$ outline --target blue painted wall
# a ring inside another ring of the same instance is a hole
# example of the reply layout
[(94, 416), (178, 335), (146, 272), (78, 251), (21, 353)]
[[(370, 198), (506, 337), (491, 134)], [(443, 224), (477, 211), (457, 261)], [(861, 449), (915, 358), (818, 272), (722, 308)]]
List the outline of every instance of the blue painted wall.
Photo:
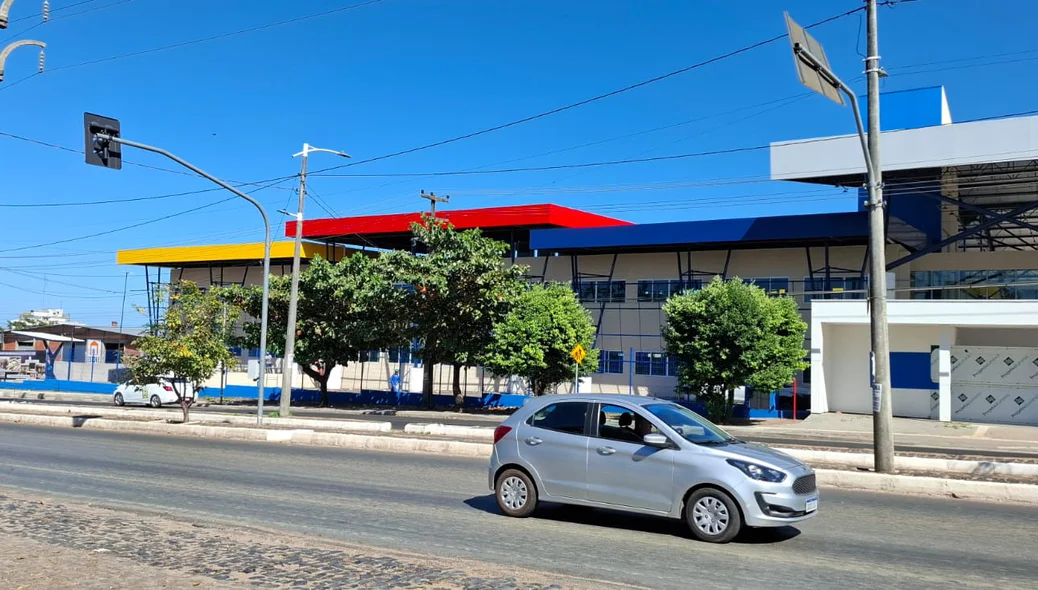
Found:
[[(930, 87), (891, 92), (882, 92), (880, 96), (880, 109), (881, 131), (889, 131), (919, 128), (938, 125), (942, 125), (942, 110), (944, 91), (942, 86)], [(867, 120), (867, 99), (863, 95), (859, 100), (863, 120)]]
[(937, 389), (938, 384), (931, 380), (931, 352), (890, 352), (891, 387), (906, 389)]

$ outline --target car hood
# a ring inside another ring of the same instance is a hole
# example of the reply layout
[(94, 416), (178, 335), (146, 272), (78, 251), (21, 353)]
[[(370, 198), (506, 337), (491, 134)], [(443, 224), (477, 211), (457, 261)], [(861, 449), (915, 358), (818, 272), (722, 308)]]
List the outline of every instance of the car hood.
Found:
[(734, 443), (715, 448), (724, 452), (733, 458), (767, 463), (783, 469), (791, 469), (806, 466), (803, 462), (792, 456), (763, 445), (755, 443)]

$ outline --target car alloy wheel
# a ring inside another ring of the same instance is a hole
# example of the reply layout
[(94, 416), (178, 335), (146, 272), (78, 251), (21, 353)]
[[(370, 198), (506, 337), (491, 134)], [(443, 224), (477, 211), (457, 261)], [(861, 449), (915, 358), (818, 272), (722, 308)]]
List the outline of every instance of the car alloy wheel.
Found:
[(117, 406), (123, 406), (125, 403), (124, 399), (121, 393), (116, 393), (114, 397), (114, 404)]
[(156, 408), (158, 408), (162, 406), (160, 398), (156, 395), (152, 395), (150, 399), (150, 403), (151, 407)]

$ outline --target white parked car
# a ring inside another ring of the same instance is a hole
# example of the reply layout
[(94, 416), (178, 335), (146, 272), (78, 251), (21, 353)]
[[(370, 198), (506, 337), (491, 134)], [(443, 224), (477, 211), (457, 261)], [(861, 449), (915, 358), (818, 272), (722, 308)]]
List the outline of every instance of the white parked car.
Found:
[[(167, 379), (163, 379), (158, 383), (141, 386), (130, 384), (122, 384), (118, 386), (113, 395), (113, 402), (119, 407), (127, 404), (136, 405), (142, 404), (157, 408), (161, 407), (166, 404), (178, 404), (178, 397), (171, 384)], [(189, 384), (178, 384), (178, 388), (187, 398), (191, 398), (195, 395)]]

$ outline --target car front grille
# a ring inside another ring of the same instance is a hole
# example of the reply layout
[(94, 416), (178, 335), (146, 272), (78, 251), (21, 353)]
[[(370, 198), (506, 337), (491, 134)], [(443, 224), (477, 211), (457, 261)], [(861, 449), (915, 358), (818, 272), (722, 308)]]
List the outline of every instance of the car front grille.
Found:
[(805, 494), (813, 492), (816, 490), (816, 478), (815, 474), (809, 474), (801, 477), (795, 480), (792, 486), (793, 491), (798, 494)]

